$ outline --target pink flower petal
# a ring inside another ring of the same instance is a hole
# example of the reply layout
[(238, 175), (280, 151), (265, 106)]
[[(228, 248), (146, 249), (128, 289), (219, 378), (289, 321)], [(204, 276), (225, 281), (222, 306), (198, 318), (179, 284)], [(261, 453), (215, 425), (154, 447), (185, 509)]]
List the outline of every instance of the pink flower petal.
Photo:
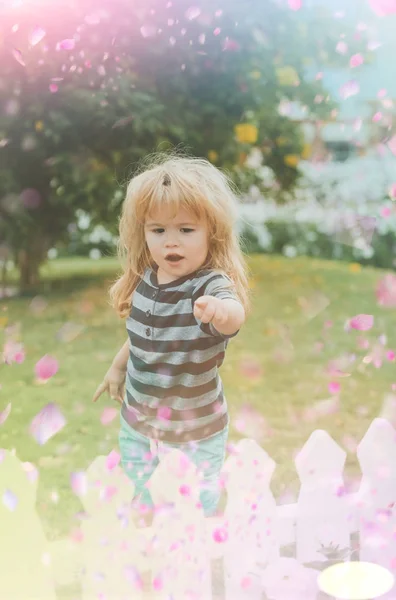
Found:
[(55, 83), (51, 83), (53, 84), (50, 84), (49, 89), (51, 92), (52, 93), (56, 93), (58, 91), (58, 87)]
[(332, 394), (338, 394), (340, 390), (341, 387), (339, 382), (338, 382), (333, 381), (329, 383), (328, 388), (329, 392)]
[(75, 39), (65, 39), (63, 40), (57, 44), (56, 48), (58, 49), (65, 50), (73, 50), (75, 47)]
[(392, 209), (389, 207), (386, 206), (381, 209), (381, 215), (383, 218), (387, 218), (391, 216), (392, 212)]
[(360, 314), (350, 319), (349, 324), (350, 328), (361, 331), (365, 331), (369, 330), (373, 327), (374, 321), (374, 317), (371, 315), (364, 314)]
[(196, 18), (201, 14), (201, 10), (199, 7), (195, 6), (188, 8), (186, 12), (185, 11), (185, 15), (188, 20), (192, 20)]
[(344, 99), (346, 99), (359, 93), (360, 89), (359, 83), (355, 80), (350, 80), (340, 88), (339, 92), (341, 97)]
[(348, 46), (346, 42), (344, 41), (339, 41), (336, 47), (336, 51), (341, 54), (346, 54), (346, 53), (348, 50)]
[(33, 31), (31, 33), (29, 37), (29, 41), (32, 46), (36, 45), (44, 38), (46, 34), (45, 30), (40, 27), (35, 27)]
[(288, 0), (288, 4), (290, 9), (296, 11), (302, 8), (302, 0)]
[(213, 538), (215, 542), (220, 543), (227, 541), (228, 537), (227, 529), (223, 528), (216, 528), (213, 532)]
[(35, 372), (37, 377), (42, 380), (46, 380), (49, 379), (57, 373), (59, 366), (57, 360), (48, 355), (45, 355), (36, 363), (35, 368)]
[(381, 278), (377, 285), (376, 292), (377, 303), (381, 306), (389, 308), (396, 308), (396, 276), (392, 274), (388, 274)]
[(18, 49), (14, 49), (13, 48), (12, 53), (17, 62), (23, 66), (27, 66), (26, 65), (22, 57), (22, 53)]
[(105, 408), (102, 413), (100, 420), (103, 425), (107, 425), (113, 421), (117, 416), (119, 414), (119, 410), (116, 408), (112, 408), (108, 407), (110, 408)]
[(60, 410), (56, 404), (50, 403), (43, 408), (33, 419), (29, 429), (29, 432), (40, 445), (44, 444), (57, 433), (66, 425), (66, 421)]
[(13, 362), (20, 364), (24, 363), (25, 357), (25, 353), (22, 344), (10, 340), (5, 343), (3, 350), (3, 359), (5, 363), (9, 365)]
[(115, 468), (119, 463), (121, 458), (119, 453), (114, 450), (107, 456), (106, 462), (106, 466), (108, 470), (111, 470)]
[(86, 476), (86, 472), (77, 472), (71, 474), (71, 486), (74, 493), (78, 496), (82, 496), (87, 493), (88, 485)]
[(153, 25), (148, 24), (143, 26), (140, 29), (141, 35), (145, 38), (153, 37), (156, 35), (157, 31), (157, 27)]
[(374, 12), (380, 17), (385, 16), (396, 13), (396, 0), (369, 0), (369, 3)]
[(157, 418), (161, 420), (168, 421), (170, 418), (172, 413), (171, 408), (166, 406), (161, 406), (163, 407), (159, 407), (157, 413)]
[(350, 65), (352, 68), (357, 67), (363, 64), (364, 60), (363, 56), (360, 54), (356, 54), (352, 56), (350, 60)]
[(394, 135), (388, 142), (387, 144), (389, 149), (390, 149), (392, 153), (396, 156), (396, 135)]
[(0, 425), (4, 424), (11, 412), (11, 404), (10, 402), (2, 412), (0, 412)]
[(14, 493), (10, 490), (6, 489), (3, 495), (3, 503), (6, 508), (11, 511), (14, 511), (16, 508), (18, 503), (18, 499)]

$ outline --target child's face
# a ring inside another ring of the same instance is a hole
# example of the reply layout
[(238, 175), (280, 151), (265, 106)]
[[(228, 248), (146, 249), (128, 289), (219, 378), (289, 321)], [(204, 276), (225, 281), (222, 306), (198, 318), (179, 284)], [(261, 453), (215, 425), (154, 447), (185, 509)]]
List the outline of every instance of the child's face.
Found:
[[(208, 233), (206, 223), (202, 220), (198, 221), (194, 216), (183, 209), (171, 220), (169, 212), (163, 211), (147, 216), (144, 229), (146, 242), (153, 259), (158, 266), (157, 278), (161, 278), (162, 283), (167, 283), (186, 275), (198, 269), (205, 262), (208, 251)], [(172, 253), (184, 257), (176, 263), (166, 259), (167, 255)]]

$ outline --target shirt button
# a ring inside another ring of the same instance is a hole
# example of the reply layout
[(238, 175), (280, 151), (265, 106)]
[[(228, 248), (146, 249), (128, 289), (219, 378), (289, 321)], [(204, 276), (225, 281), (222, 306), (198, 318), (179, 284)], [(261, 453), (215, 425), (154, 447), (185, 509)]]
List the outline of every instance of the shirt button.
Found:
[(147, 310), (146, 312), (146, 316), (149, 317), (151, 313), (150, 310)]
[(149, 336), (150, 336), (150, 328), (146, 328), (146, 335)]

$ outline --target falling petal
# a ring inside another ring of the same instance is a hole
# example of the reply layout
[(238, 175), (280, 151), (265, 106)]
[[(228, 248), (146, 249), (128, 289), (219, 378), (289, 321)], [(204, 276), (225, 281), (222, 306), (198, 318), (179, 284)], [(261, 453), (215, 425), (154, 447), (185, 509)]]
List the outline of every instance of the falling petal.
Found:
[(396, 13), (396, 0), (368, 0), (371, 7), (376, 14), (381, 17)]
[(51, 92), (52, 93), (56, 93), (58, 91), (58, 87), (55, 83), (51, 83), (49, 87), (49, 89)]
[(75, 46), (75, 39), (65, 39), (63, 40), (57, 44), (56, 48), (58, 49), (65, 50), (73, 50)]
[(238, 42), (227, 37), (223, 44), (223, 50), (226, 51), (235, 51), (239, 50), (240, 46), (239, 46)]
[(99, 24), (100, 22), (101, 14), (98, 12), (96, 12), (86, 16), (85, 17), (84, 19), (87, 24), (92, 25)]
[(108, 470), (112, 470), (114, 468), (119, 464), (120, 460), (120, 454), (117, 452), (113, 450), (107, 457), (106, 462), (106, 466)]
[(35, 372), (38, 379), (44, 380), (48, 380), (57, 373), (59, 366), (57, 360), (48, 355), (45, 355), (36, 363), (35, 368)]
[(254, 440), (259, 443), (262, 442), (265, 437), (271, 436), (273, 432), (269, 427), (267, 422), (261, 412), (250, 405), (244, 405), (237, 413), (234, 420), (234, 427), (239, 433)]
[(387, 206), (383, 207), (382, 206), (380, 213), (383, 218), (388, 218), (391, 216), (392, 212), (392, 208)]
[(36, 482), (38, 480), (39, 472), (35, 465), (29, 462), (22, 462), (22, 467), (26, 474), (29, 481), (32, 483)]
[(336, 51), (341, 54), (346, 54), (346, 53), (348, 50), (348, 46), (346, 42), (344, 41), (339, 41), (336, 47)]
[(219, 527), (221, 528), (216, 528), (213, 532), (213, 537), (214, 541), (218, 543), (222, 543), (226, 542), (228, 538), (228, 534), (227, 530), (223, 527), (224, 528)]
[(14, 57), (17, 61), (17, 62), (23, 66), (26, 66), (25, 62), (23, 60), (21, 52), (17, 49), (13, 49), (12, 52)]
[(349, 320), (349, 327), (356, 330), (361, 331), (366, 331), (370, 330), (373, 326), (374, 322), (374, 317), (371, 315), (363, 314), (359, 314)]
[(296, 11), (302, 8), (302, 0), (288, 0), (288, 4), (290, 9)]
[(25, 354), (23, 346), (21, 343), (17, 343), (12, 340), (10, 340), (5, 343), (3, 350), (3, 359), (5, 363), (9, 365), (13, 362), (15, 362), (19, 364), (23, 363), (25, 358)]
[(323, 294), (319, 292), (313, 292), (310, 296), (306, 297), (299, 297), (298, 302), (303, 312), (305, 317), (309, 320), (314, 318), (328, 307), (331, 301)]
[(10, 402), (2, 412), (0, 412), (0, 425), (4, 424), (11, 412), (11, 404)]
[(46, 34), (45, 30), (39, 27), (35, 27), (33, 31), (31, 33), (29, 37), (29, 41), (32, 46), (34, 46), (40, 42), (45, 36)]
[(356, 54), (352, 56), (350, 60), (350, 66), (354, 68), (355, 67), (357, 67), (363, 64), (364, 60), (363, 56), (360, 54)]
[(14, 511), (16, 507), (18, 502), (17, 498), (13, 492), (7, 489), (4, 493), (3, 496), (3, 503), (9, 511)]
[(329, 393), (334, 394), (338, 394), (340, 390), (341, 387), (339, 382), (331, 381), (328, 386)]
[(71, 474), (71, 487), (74, 493), (78, 496), (82, 496), (86, 495), (88, 487), (87, 477), (85, 472), (77, 472)]
[(60, 410), (56, 404), (50, 403), (43, 408), (33, 419), (29, 429), (30, 434), (34, 437), (38, 444), (43, 445), (56, 434), (66, 425), (66, 421)]
[(387, 274), (379, 280), (376, 289), (376, 295), (377, 301), (379, 306), (390, 308), (396, 308), (396, 276), (392, 274)]
[(316, 403), (310, 407), (304, 410), (303, 415), (304, 421), (311, 422), (323, 417), (337, 413), (340, 409), (340, 404), (339, 397), (340, 396), (336, 395), (328, 399), (323, 400)]
[(155, 36), (157, 32), (157, 28), (156, 26), (147, 24), (147, 25), (142, 26), (140, 29), (141, 35), (145, 38), (151, 37)]
[(344, 99), (346, 99), (359, 93), (360, 89), (359, 83), (355, 80), (350, 80), (340, 88), (339, 92), (341, 97)]
[(157, 413), (157, 417), (159, 420), (168, 421), (171, 417), (172, 412), (170, 407), (165, 406), (161, 406), (160, 408), (159, 406)]
[(388, 142), (387, 144), (389, 149), (390, 149), (392, 153), (396, 156), (396, 135), (394, 135)]
[(67, 322), (60, 328), (56, 334), (56, 338), (57, 340), (65, 343), (70, 342), (77, 338), (82, 332), (85, 328), (83, 325), (71, 322)]
[(188, 20), (192, 20), (196, 18), (201, 14), (201, 10), (200, 8), (195, 6), (196, 7), (192, 7), (188, 8), (185, 14), (185, 15)]
[(103, 425), (107, 425), (113, 421), (117, 416), (119, 414), (119, 410), (116, 408), (105, 408), (102, 413), (100, 420)]

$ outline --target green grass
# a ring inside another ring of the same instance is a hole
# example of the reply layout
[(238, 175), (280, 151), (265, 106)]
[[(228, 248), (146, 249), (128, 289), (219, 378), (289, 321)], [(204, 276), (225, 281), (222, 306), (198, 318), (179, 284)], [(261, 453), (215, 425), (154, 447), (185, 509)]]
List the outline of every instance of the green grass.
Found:
[[(256, 255), (248, 258), (252, 271), (253, 311), (238, 336), (230, 341), (225, 361), (220, 371), (234, 425), (243, 406), (249, 404), (264, 417), (271, 431), (260, 440), (262, 446), (278, 465), (271, 484), (276, 496), (286, 488), (299, 489), (292, 456), (306, 441), (314, 429), (324, 429), (342, 446), (345, 434), (361, 441), (372, 420), (379, 414), (384, 397), (396, 379), (394, 363), (385, 362), (381, 368), (363, 364), (362, 359), (367, 352), (357, 347), (357, 339), (362, 336), (374, 341), (383, 333), (387, 334), (389, 348), (396, 347), (396, 311), (384, 310), (377, 306), (374, 289), (383, 272), (371, 268), (355, 272), (346, 264), (301, 258), (292, 260)], [(23, 364), (1, 365), (0, 411), (12, 402), (12, 413), (0, 429), (0, 448), (14, 449), (21, 460), (35, 463), (40, 471), (37, 505), (47, 535), (52, 540), (64, 535), (77, 525), (76, 513), (83, 508), (70, 489), (70, 473), (87, 468), (97, 454), (106, 454), (117, 447), (117, 419), (107, 426), (101, 425), (100, 416), (105, 406), (114, 406), (108, 397), (102, 397), (96, 405), (91, 402), (92, 396), (117, 351), (126, 339), (125, 322), (119, 319), (108, 304), (107, 290), (118, 269), (115, 259), (94, 260), (55, 260), (43, 268), (43, 296), (48, 304), (41, 314), (33, 314), (30, 307), (31, 298), (17, 298), (0, 301), (0, 327), (5, 341), (5, 327), (17, 326), (27, 354)], [(290, 418), (290, 408), (297, 413), (330, 396), (327, 387), (330, 379), (325, 372), (327, 363), (345, 352), (356, 352), (357, 358), (349, 377), (341, 379), (341, 409), (338, 414), (325, 416), (312, 423), (303, 419), (296, 423)], [(50, 401), (58, 404), (67, 420), (67, 426), (43, 446), (39, 446), (28, 433), (28, 426), (35, 415)], [(46, 353), (59, 359), (59, 372), (43, 386), (35, 382), (34, 365)], [(319, 290), (330, 300), (329, 306), (314, 318), (308, 320), (300, 306), (302, 297), (308, 297)], [(359, 313), (375, 315), (375, 327), (366, 334), (344, 332), (345, 319)], [(57, 338), (57, 332), (68, 321), (85, 327), (74, 340), (65, 343)], [(257, 360), (262, 370), (262, 376), (251, 379), (241, 371), (242, 362), (251, 359)], [(359, 471), (356, 455), (348, 451), (346, 473), (351, 475)], [(278, 353), (292, 347), (285, 340), (286, 330), (293, 348), (282, 360)], [(232, 442), (245, 435), (231, 428)], [(324, 340), (324, 349), (318, 353), (314, 344)], [(60, 497), (56, 505), (50, 496), (54, 490)], [(333, 321), (333, 326), (325, 331), (324, 322)]]

